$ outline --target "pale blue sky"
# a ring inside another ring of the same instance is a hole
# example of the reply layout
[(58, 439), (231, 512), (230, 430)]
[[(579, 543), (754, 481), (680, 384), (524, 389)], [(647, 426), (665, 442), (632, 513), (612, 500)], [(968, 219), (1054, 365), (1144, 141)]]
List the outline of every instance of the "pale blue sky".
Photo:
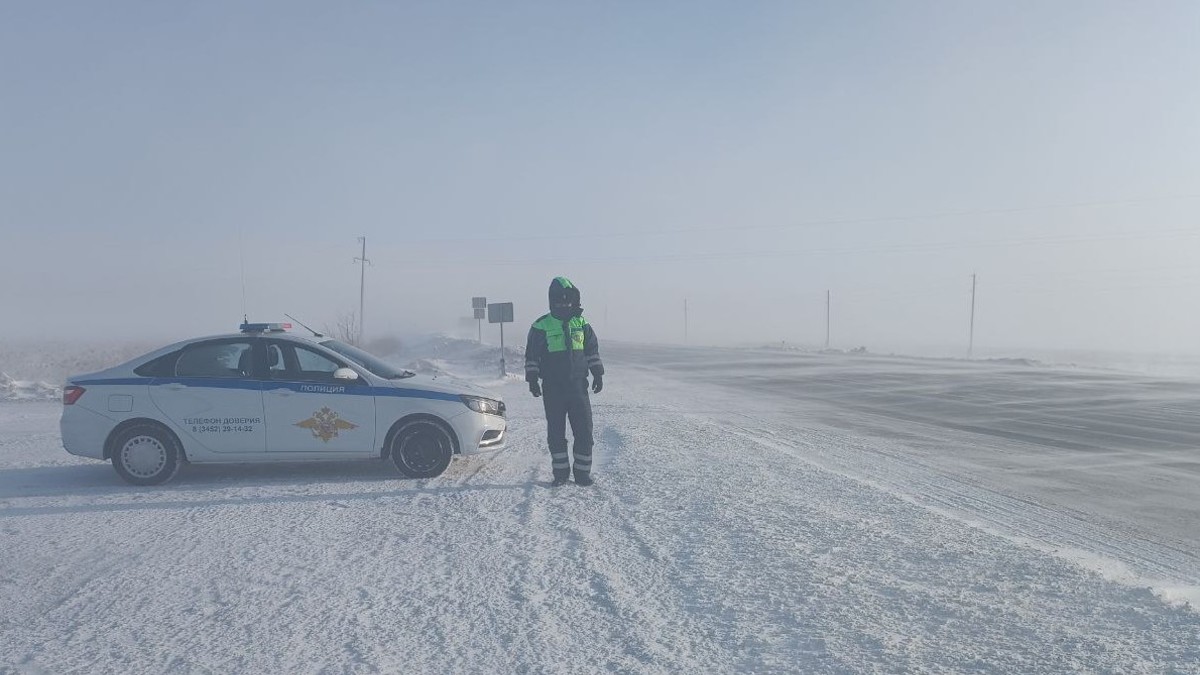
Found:
[(834, 343), (841, 346), (965, 348), (971, 273), (980, 274), (977, 346), (1194, 350), (1200, 326), (1200, 98), (1200, 2), (165, 3), (0, 3), (0, 233), (3, 243), (0, 312), (13, 335), (64, 334), (86, 324), (99, 334), (180, 336), (223, 331), (238, 321), (245, 305), (255, 319), (293, 313), (322, 324), (358, 307), (357, 235), (368, 236), (367, 332), (452, 327), (477, 293), (517, 302), (516, 337), (544, 309), (546, 285), (555, 274), (574, 278), (602, 338), (682, 340), (682, 299), (689, 298), (694, 342), (823, 342), (825, 288), (835, 293)]

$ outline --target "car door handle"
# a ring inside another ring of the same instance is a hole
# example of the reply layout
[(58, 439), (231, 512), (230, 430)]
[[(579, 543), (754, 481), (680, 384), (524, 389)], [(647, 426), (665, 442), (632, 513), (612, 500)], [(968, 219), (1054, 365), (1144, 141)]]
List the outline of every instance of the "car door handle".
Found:
[(161, 385), (166, 389), (172, 391), (177, 391), (185, 389), (186, 385), (179, 383), (169, 383), (171, 384)]
[(273, 394), (277, 396), (283, 397), (287, 397), (292, 395), (293, 391), (286, 389), (277, 389), (273, 390), (269, 390), (267, 393)]

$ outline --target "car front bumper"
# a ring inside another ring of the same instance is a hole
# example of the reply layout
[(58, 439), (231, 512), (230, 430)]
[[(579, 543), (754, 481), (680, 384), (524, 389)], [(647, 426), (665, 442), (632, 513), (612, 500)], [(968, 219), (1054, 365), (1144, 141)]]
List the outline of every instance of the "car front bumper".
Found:
[(460, 447), (460, 454), (476, 454), (500, 450), (505, 447), (506, 437), (506, 422), (505, 418), (494, 415), (480, 413), (468, 413), (457, 417), (453, 420)]

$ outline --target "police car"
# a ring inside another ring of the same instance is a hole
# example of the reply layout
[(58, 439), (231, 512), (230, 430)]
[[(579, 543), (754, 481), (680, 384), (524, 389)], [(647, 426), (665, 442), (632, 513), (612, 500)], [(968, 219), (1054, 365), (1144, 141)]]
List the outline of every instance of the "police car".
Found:
[(420, 478), (437, 476), (446, 469), (454, 455), (496, 450), (503, 447), (506, 426), (504, 402), (469, 384), (449, 383), (395, 368), (365, 351), (314, 332), (312, 337), (290, 333), (290, 324), (244, 323), (238, 333), (179, 342), (105, 371), (70, 377), (63, 390), (62, 443), (70, 454), (110, 461), (123, 480), (140, 485), (160, 484), (173, 478), (183, 463), (264, 462), (382, 458), (391, 462), (405, 476)]

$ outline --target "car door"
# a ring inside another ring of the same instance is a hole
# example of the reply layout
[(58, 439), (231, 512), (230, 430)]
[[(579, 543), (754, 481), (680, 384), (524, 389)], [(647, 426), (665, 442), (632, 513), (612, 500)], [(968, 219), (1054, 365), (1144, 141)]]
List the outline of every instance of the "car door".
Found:
[(214, 453), (230, 454), (263, 453), (266, 449), (266, 434), (260, 363), (261, 357), (256, 350), (254, 338), (227, 338), (194, 343), (184, 347), (162, 375), (155, 378), (149, 388), (151, 400), (181, 436)]
[(267, 426), (267, 452), (325, 452), (370, 453), (375, 448), (376, 420), (375, 399), (369, 384), (363, 380), (335, 380), (333, 376), (336, 369), (348, 367), (347, 363), (322, 350), (296, 342), (284, 340), (268, 340), (265, 351), (267, 381), (264, 385), (263, 399)]

